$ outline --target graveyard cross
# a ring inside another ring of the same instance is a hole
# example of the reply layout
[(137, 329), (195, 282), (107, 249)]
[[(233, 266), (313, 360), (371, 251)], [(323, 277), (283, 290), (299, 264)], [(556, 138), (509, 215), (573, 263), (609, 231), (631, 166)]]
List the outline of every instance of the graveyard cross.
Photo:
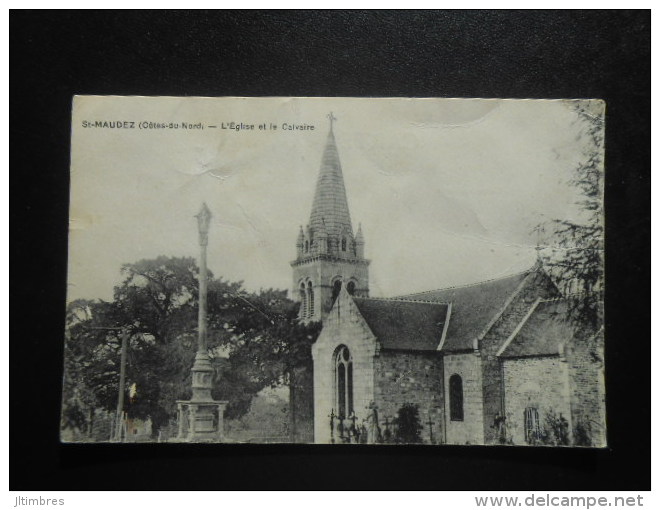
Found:
[(390, 425), (393, 425), (393, 421), (391, 421), (389, 417), (386, 417), (384, 421), (385, 430), (383, 436), (384, 436), (384, 440), (385, 442), (389, 442), (392, 434), (390, 429)]
[(428, 421), (425, 423), (430, 426), (429, 427), (430, 443), (433, 444), (434, 444), (433, 433), (433, 427), (434, 423), (431, 419), (431, 415), (429, 411), (428, 417)]
[(334, 434), (334, 421), (336, 417), (334, 413), (334, 408), (333, 410), (332, 408), (330, 416), (329, 414), (330, 422), (331, 442), (333, 444), (335, 443)]
[(358, 419), (354, 412), (352, 412), (349, 419), (352, 423), (350, 428), (349, 431), (349, 441), (352, 439), (356, 439), (359, 437), (359, 433), (357, 428), (356, 426), (356, 422)]

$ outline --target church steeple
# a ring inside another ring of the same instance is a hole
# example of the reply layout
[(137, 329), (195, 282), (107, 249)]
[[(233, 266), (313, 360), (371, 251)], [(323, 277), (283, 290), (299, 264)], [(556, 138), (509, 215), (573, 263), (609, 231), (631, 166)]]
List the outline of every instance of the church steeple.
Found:
[(342, 233), (349, 234), (352, 238), (352, 228), (342, 170), (333, 130), (333, 124), (336, 119), (330, 112), (330, 128), (322, 158), (309, 223), (312, 231), (322, 230), (324, 222), (327, 233), (330, 238), (338, 238)]
[(341, 288), (345, 287), (350, 293), (359, 296), (368, 297), (368, 269), (369, 261), (364, 258), (364, 240), (361, 230), (354, 237), (342, 169), (333, 128), (335, 117), (331, 112), (328, 116), (331, 123), (322, 157), (308, 227), (299, 232), (296, 244), (297, 258), (292, 263), (294, 282), (294, 296), (299, 298), (301, 302), (300, 318), (308, 322), (323, 320), (331, 308)]

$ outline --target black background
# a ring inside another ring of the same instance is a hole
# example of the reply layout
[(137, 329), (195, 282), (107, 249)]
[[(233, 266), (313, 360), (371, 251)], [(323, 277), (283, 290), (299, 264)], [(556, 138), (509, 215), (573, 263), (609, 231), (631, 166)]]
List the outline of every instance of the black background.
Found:
[[(650, 11), (507, 11), (161, 12), (15, 12), (10, 13), (11, 322), (10, 327), (11, 429), (10, 488), (15, 490), (250, 489), (430, 489), (434, 490), (545, 489), (650, 490)], [(607, 101), (606, 145), (607, 299), (607, 379), (609, 450), (480, 447), (384, 447), (216, 445), (59, 445), (58, 435), (66, 281), (71, 97), (75, 94), (245, 96), (398, 96), (550, 98), (601, 98)]]

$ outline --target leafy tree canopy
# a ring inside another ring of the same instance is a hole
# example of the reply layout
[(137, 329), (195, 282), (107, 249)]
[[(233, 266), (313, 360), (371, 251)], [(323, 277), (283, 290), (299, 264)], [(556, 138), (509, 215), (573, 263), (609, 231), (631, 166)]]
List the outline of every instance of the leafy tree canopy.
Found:
[(569, 313), (579, 327), (592, 334), (602, 326), (602, 298), (604, 270), (604, 216), (603, 212), (604, 152), (604, 103), (597, 101), (581, 101), (575, 103), (574, 109), (577, 132), (577, 141), (581, 141), (584, 147), (581, 160), (574, 170), (573, 178), (571, 182), (579, 191), (580, 195), (578, 205), (582, 213), (579, 219), (558, 219), (539, 225), (536, 230), (544, 237), (543, 262), (563, 290), (569, 305)]
[[(189, 398), (191, 391), (190, 369), (193, 364), (197, 341), (198, 268), (193, 258), (160, 257), (122, 266), (123, 282), (115, 288), (112, 302), (81, 300), (71, 302), (67, 312), (67, 333), (65, 358), (64, 427), (83, 426), (84, 409), (100, 408), (112, 411), (116, 407), (122, 331), (130, 335), (127, 364), (127, 389), (134, 385), (138, 394), (126, 399), (128, 415), (138, 418), (151, 417), (156, 430), (175, 414), (175, 400)], [(209, 273), (208, 298), (208, 346), (216, 368), (213, 394), (215, 398), (229, 401), (227, 417), (240, 417), (248, 411), (253, 397), (263, 388), (288, 382), (295, 368), (311, 367), (311, 347), (320, 329), (319, 325), (304, 326), (297, 323), (297, 305), (286, 297), (286, 291), (268, 289), (250, 293), (244, 290), (241, 282), (228, 282)]]

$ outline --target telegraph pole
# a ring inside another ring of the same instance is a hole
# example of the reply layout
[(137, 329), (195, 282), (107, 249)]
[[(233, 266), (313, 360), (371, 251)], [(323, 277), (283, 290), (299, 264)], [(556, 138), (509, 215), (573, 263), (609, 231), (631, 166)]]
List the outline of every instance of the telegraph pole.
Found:
[(127, 354), (127, 347), (129, 334), (125, 329), (122, 332), (121, 352), (120, 365), (120, 373), (118, 397), (116, 416), (115, 440), (120, 441), (122, 440), (121, 436), (124, 404), (126, 362)]
[(120, 368), (117, 407), (114, 428), (111, 432), (111, 440), (121, 441), (121, 433), (124, 403), (124, 394), (126, 370), (126, 363), (128, 343), (130, 335), (126, 327), (92, 327), (91, 330), (116, 331), (121, 331), (121, 345)]

